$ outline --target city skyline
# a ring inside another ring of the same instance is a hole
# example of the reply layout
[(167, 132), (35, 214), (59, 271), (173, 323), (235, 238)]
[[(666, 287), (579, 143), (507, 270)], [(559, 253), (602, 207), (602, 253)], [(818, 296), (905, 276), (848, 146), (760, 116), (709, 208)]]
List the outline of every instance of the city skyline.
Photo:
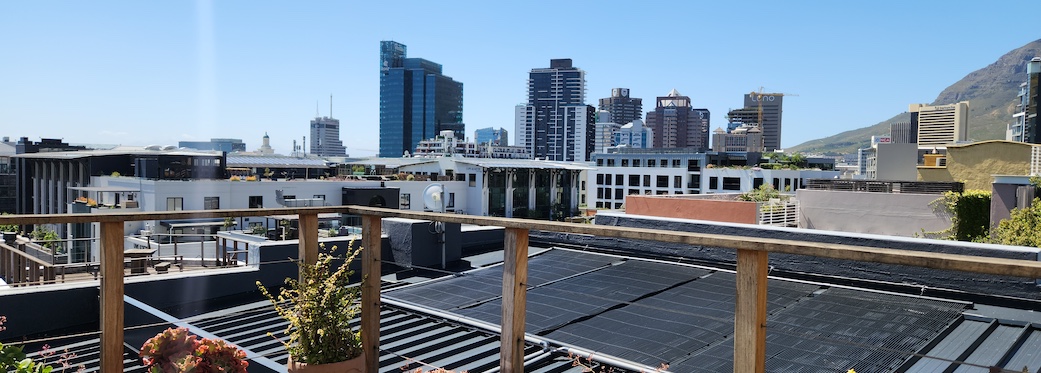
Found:
[[(134, 145), (165, 144), (213, 138), (240, 138), (254, 151), (267, 131), (277, 153), (290, 154), (292, 141), (307, 135), (314, 102), (332, 93), (344, 143), (350, 156), (374, 155), (378, 151), (379, 105), (378, 40), (394, 40), (410, 46), (410, 53), (443, 64), (445, 75), (466, 83), (464, 121), (468, 137), (478, 128), (510, 128), (517, 104), (525, 101), (527, 72), (551, 59), (570, 58), (587, 73), (587, 105), (610, 94), (613, 87), (628, 87), (633, 97), (649, 99), (675, 88), (691, 97), (692, 105), (718, 113), (711, 128), (724, 126), (722, 113), (741, 107), (743, 94), (759, 89), (800, 95), (785, 101), (783, 147), (877, 123), (905, 110), (909, 102), (932, 102), (942, 89), (1013, 49), (1037, 39), (1039, 35), (1012, 35), (1005, 29), (1007, 5), (967, 8), (944, 2), (901, 3), (888, 1), (865, 8), (854, 4), (790, 4), (754, 2), (735, 4), (674, 4), (675, 10), (663, 13), (648, 4), (609, 3), (554, 3), (557, 12), (583, 14), (566, 25), (574, 42), (542, 44), (560, 33), (552, 21), (515, 16), (530, 10), (526, 3), (408, 3), (408, 12), (395, 13), (392, 27), (379, 5), (324, 2), (293, 4), (213, 3), (203, 0), (192, 2), (156, 3), (112, 2), (7, 2), (0, 4), (0, 36), (8, 56), (0, 64), (0, 136), (62, 139), (68, 142)], [(594, 35), (608, 26), (626, 29), (610, 42), (632, 53), (631, 58), (606, 58)], [(696, 44), (700, 48), (676, 48), (668, 63), (652, 58), (678, 41)], [(655, 37), (657, 30), (668, 27), (689, 31), (679, 39)], [(971, 16), (974, 27), (951, 27)], [(728, 52), (744, 47), (740, 57)]]

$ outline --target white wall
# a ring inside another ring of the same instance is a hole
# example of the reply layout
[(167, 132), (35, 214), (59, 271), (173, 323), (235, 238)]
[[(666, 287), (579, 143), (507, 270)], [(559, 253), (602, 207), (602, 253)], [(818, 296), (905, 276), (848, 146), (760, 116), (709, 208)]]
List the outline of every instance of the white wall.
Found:
[(935, 211), (929, 204), (942, 196), (935, 195), (813, 190), (804, 190), (797, 191), (797, 198), (800, 204), (800, 218), (799, 227), (803, 228), (912, 237), (927, 232), (937, 232), (952, 227), (949, 217)]

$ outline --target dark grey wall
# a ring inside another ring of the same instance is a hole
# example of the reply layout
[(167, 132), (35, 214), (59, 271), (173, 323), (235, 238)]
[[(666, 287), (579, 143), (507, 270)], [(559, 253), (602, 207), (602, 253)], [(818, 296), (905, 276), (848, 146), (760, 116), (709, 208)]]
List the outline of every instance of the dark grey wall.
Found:
[[(832, 232), (726, 223), (660, 218), (610, 213), (601, 213), (596, 216), (596, 224), (604, 225), (705, 233), (881, 247), (896, 249), (1031, 260), (1038, 260), (1039, 248), (1016, 248), (984, 244), (849, 233)], [(770, 264), (774, 270), (877, 281), (925, 287), (924, 293), (929, 293), (932, 288), (950, 289), (974, 293), (1036, 299), (1041, 299), (1041, 292), (1032, 279), (935, 270), (915, 267), (838, 260), (806, 256), (783, 254), (770, 254)], [(538, 231), (531, 233), (533, 239), (552, 242), (609, 247), (638, 255), (670, 256), (731, 264), (736, 261), (735, 250), (706, 247), (693, 247), (677, 244), (595, 237), (584, 235), (572, 235)]]

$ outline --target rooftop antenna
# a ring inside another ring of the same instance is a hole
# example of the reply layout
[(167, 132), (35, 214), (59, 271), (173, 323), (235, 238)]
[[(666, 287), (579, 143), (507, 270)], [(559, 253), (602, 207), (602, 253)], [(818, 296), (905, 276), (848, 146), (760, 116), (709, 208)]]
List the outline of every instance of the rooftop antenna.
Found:
[(333, 96), (334, 95), (330, 94), (330, 106), (329, 117), (332, 118), (332, 100)]

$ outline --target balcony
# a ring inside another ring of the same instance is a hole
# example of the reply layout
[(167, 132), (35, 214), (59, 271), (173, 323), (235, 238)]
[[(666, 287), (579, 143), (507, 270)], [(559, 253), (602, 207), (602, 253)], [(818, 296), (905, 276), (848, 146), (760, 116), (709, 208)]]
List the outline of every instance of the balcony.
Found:
[[(362, 216), (363, 256), (361, 273), (367, 278), (381, 278), (382, 218), (391, 217), (499, 227), (505, 227), (504, 256), (500, 288), (493, 286), (503, 306), (498, 311), (499, 324), (483, 327), (496, 328), (500, 345), (499, 372), (523, 372), (527, 358), (539, 353), (524, 341), (539, 337), (528, 329), (526, 306), (545, 303), (529, 302), (527, 296), (542, 280), (543, 272), (536, 272), (529, 278), (529, 230), (609, 238), (641, 240), (695, 247), (711, 247), (737, 254), (732, 276), (735, 291), (725, 290), (718, 294), (733, 294), (733, 330), (727, 332), (732, 340), (733, 372), (764, 372), (767, 358), (766, 344), (768, 332), (790, 337), (793, 332), (784, 325), (767, 325), (768, 275), (771, 269), (767, 261), (770, 254), (789, 254), (852, 262), (875, 263), (1034, 279), (1041, 278), (1041, 264), (1035, 261), (892, 249), (888, 248), (812, 242), (770, 238), (682, 232), (677, 231), (418, 212), (351, 206), (330, 207), (131, 213), (100, 215), (78, 214), (1, 216), (0, 224), (38, 224), (99, 223), (101, 256), (98, 269), (100, 280), (100, 370), (106, 372), (124, 371), (124, 347), (125, 241), (122, 228), (127, 221), (291, 215), (299, 215), (301, 237), (296, 249), (304, 262), (314, 263), (318, 252), (318, 214), (341, 213)], [(380, 345), (381, 319), (405, 317), (379, 307), (396, 301), (382, 293), (380, 281), (366, 281), (363, 285), (363, 306), (360, 322), (370, 371), (374, 373), (379, 366), (380, 353), (399, 346)], [(607, 356), (611, 363), (628, 370), (639, 370), (645, 367)], [(702, 306), (698, 304), (685, 304), (683, 312), (689, 313)], [(730, 350), (729, 346), (717, 345), (712, 351)], [(695, 269), (686, 269), (694, 279), (700, 276)], [(846, 296), (847, 290), (834, 290), (835, 296)], [(720, 322), (728, 318), (714, 317), (705, 322)], [(621, 333), (622, 325), (614, 325), (616, 335)], [(882, 348), (878, 346), (855, 346), (862, 349)], [(639, 344), (631, 344), (632, 349), (640, 350)], [(542, 260), (561, 264), (560, 260)], [(840, 325), (843, 320), (829, 320)], [(21, 267), (33, 267), (22, 262)]]

